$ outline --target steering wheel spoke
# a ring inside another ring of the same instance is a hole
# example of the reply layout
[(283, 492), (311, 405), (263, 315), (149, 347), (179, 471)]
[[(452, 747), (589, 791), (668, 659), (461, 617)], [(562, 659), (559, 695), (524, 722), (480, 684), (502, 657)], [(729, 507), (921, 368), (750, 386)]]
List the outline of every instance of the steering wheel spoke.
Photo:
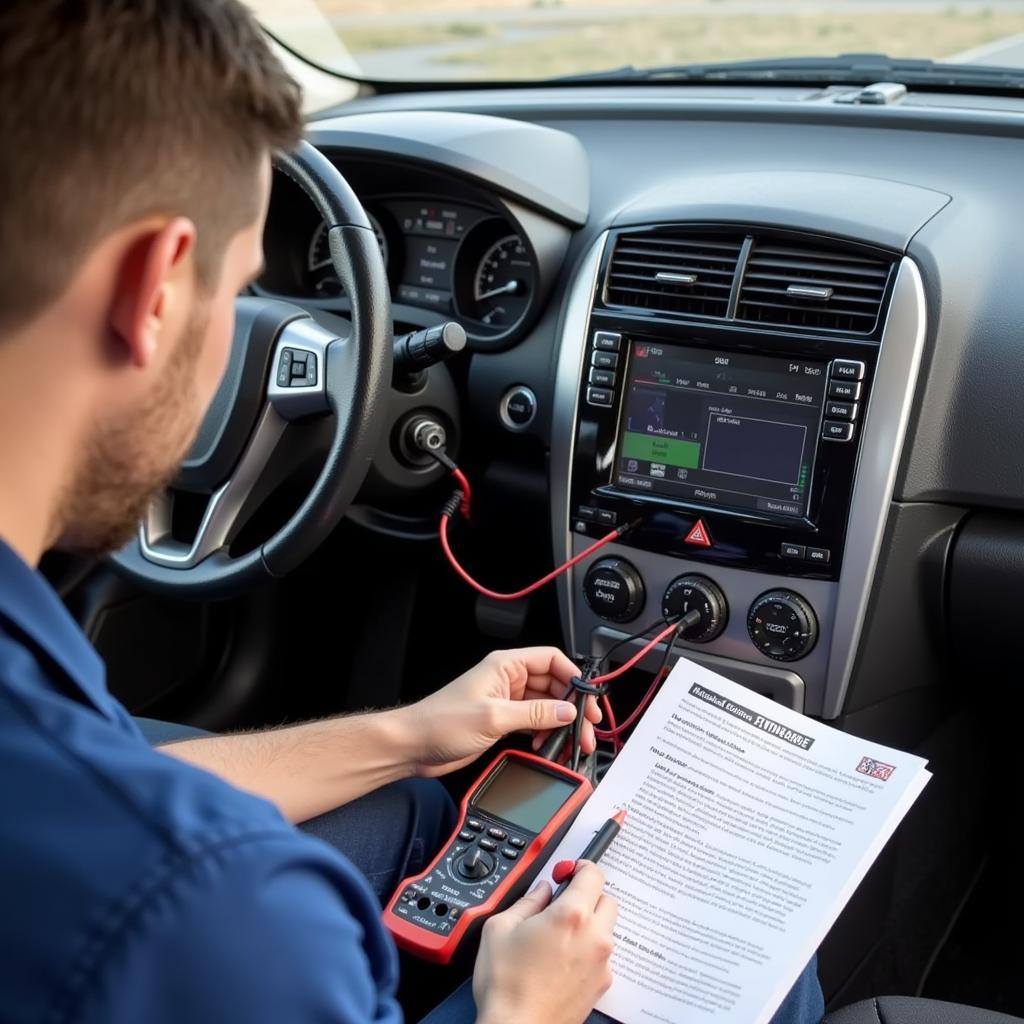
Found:
[(252, 437), (234, 473), (209, 499), (193, 541), (188, 545), (173, 536), (174, 492), (166, 490), (152, 502), (140, 525), (139, 544), (144, 558), (156, 565), (179, 570), (190, 569), (228, 545), (244, 523), (243, 510), (284, 433), (288, 423), (269, 402), (264, 408)]

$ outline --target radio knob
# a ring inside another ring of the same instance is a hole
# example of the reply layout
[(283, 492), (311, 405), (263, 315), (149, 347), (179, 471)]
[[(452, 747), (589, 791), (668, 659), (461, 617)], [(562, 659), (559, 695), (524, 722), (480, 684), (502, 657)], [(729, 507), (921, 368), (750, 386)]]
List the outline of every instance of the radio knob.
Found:
[(466, 879), (477, 880), (485, 878), (493, 872), (495, 865), (494, 859), (487, 853), (482, 851), (478, 848), (474, 848), (456, 862), (456, 869), (459, 875)]
[(794, 661), (807, 655), (814, 648), (818, 635), (818, 627), (815, 615), (809, 603), (799, 595), (789, 590), (774, 590), (761, 595), (751, 606), (747, 619), (748, 630), (752, 641), (762, 654), (779, 661)]
[(725, 628), (728, 618), (728, 603), (722, 590), (708, 577), (698, 574), (687, 574), (672, 581), (664, 593), (662, 604), (662, 614), (667, 619), (677, 618), (692, 610), (697, 610), (701, 616), (700, 623), (682, 632), (682, 639), (696, 643), (707, 643), (717, 638)]
[(584, 596), (591, 609), (600, 617), (614, 622), (626, 622), (636, 618), (644, 606), (645, 590), (642, 578), (636, 568), (626, 560), (618, 558), (604, 558), (591, 565), (586, 574), (583, 585)]

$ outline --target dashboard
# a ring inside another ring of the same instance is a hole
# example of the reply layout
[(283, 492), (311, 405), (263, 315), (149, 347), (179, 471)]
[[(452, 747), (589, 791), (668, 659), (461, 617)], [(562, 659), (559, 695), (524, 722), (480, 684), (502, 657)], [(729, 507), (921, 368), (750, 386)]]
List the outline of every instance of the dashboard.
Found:
[[(601, 655), (683, 594), (709, 611), (708, 629), (679, 643), (684, 654), (808, 713), (834, 718), (933, 687), (947, 673), (946, 644), (934, 642), (937, 628), (956, 638), (951, 608), (971, 617), (973, 636), (996, 636), (1007, 619), (985, 593), (983, 515), (1024, 512), (1024, 420), (1010, 416), (1024, 384), (1019, 332), (1024, 315), (1018, 226), (1024, 207), (1017, 184), (1024, 103), (1007, 99), (910, 93), (900, 104), (877, 110), (837, 101), (838, 92), (779, 87), (485, 89), (383, 96), (356, 101), (310, 125), (310, 138), (341, 168), (371, 215), (388, 272), (396, 331), (458, 319), (471, 339), (465, 357), (431, 375), (428, 394), (396, 396), (396, 422), (430, 408), (472, 453), (478, 473), (500, 479), (510, 508), (534, 487), (547, 494), (549, 542), (557, 562), (578, 554), (615, 524), (641, 524), (560, 581), (558, 607), (566, 644), (578, 655)], [(324, 251), (322, 227), (302, 196), (278, 181), (268, 222), (267, 271), (257, 287), (344, 316), (346, 305)], [(394, 498), (441, 479), (426, 468), (398, 467), (382, 438), (381, 468)]]

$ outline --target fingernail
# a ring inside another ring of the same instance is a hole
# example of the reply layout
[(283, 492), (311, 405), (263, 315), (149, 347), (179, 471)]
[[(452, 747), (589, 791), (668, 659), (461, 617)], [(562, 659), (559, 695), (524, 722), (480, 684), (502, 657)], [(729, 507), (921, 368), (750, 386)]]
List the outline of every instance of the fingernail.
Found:
[(566, 703), (559, 703), (556, 709), (556, 717), (559, 722), (571, 722), (576, 717), (576, 710), (573, 704)]

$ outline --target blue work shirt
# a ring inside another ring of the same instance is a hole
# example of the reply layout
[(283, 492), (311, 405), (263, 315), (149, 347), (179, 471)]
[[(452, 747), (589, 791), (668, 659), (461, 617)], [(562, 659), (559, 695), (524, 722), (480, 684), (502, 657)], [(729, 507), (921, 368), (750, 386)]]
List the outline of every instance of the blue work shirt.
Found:
[(172, 1024), (390, 1022), (401, 1016), (394, 998), (398, 958), (380, 922), (380, 907), (364, 879), (341, 854), (292, 828), (270, 803), (235, 789), (214, 776), (150, 749), (127, 712), (107, 693), (103, 664), (45, 579), (0, 543), (0, 1021), (40, 1024)]

